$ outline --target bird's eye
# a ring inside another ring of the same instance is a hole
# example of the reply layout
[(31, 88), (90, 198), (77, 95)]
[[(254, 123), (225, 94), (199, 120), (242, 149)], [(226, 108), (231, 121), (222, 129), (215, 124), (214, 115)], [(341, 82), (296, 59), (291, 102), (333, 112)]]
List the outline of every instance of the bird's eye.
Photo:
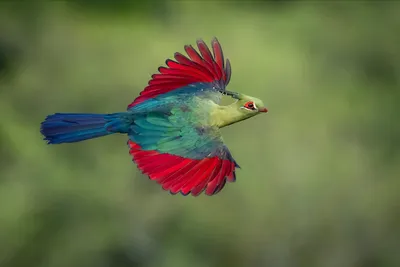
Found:
[(253, 102), (248, 102), (243, 106), (247, 109), (254, 110), (255, 109), (254, 104)]

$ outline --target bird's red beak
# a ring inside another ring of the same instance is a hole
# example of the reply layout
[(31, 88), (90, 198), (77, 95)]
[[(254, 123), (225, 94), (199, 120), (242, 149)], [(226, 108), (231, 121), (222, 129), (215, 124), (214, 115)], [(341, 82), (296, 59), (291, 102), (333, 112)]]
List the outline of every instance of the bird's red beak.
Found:
[(268, 109), (266, 108), (262, 108), (258, 110), (260, 111), (259, 112), (267, 113), (268, 111)]

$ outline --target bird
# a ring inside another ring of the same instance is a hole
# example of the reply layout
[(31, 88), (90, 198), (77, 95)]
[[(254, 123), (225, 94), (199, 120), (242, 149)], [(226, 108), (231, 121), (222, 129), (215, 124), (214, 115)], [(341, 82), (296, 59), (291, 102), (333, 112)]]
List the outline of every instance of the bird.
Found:
[[(225, 60), (221, 44), (214, 36), (211, 40), (211, 50), (201, 38), (196, 40), (197, 50), (191, 45), (184, 45), (185, 55), (179, 52), (174, 52), (174, 59), (169, 58), (165, 61), (166, 65), (158, 67), (158, 72), (152, 75), (146, 86), (124, 111), (104, 114), (88, 113), (56, 113), (49, 115), (41, 122), (40, 131), (48, 145), (78, 142), (114, 134), (123, 134), (128, 136), (127, 144), (130, 156), (141, 172), (171, 194), (191, 195), (196, 197), (202, 194), (212, 196), (217, 194), (229, 183), (236, 182), (236, 170), (241, 168), (235, 160), (222, 137), (221, 129), (263, 113), (267, 113), (268, 109), (261, 99), (240, 93), (226, 90), (231, 78), (232, 70), (229, 58)], [(233, 98), (233, 103), (220, 106), (223, 95)]]

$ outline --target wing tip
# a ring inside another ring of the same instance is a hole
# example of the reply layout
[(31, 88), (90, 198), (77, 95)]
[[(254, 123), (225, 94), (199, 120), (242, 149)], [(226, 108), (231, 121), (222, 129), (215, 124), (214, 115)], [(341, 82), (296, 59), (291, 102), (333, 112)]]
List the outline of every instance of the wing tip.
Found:
[(203, 38), (201, 37), (200, 37), (196, 39), (196, 44), (203, 43), (205, 44), (205, 42)]
[(174, 191), (170, 189), (168, 189), (162, 188), (163, 191), (168, 191), (170, 195), (174, 196), (179, 194), (185, 197), (189, 196), (189, 195), (193, 197), (198, 197), (202, 195), (208, 196), (209, 197), (214, 196), (220, 193), (225, 187), (227, 183), (232, 183), (236, 182), (236, 175), (234, 170), (233, 173), (233, 178), (228, 177), (230, 176), (225, 176), (220, 183), (218, 183), (216, 187), (211, 191), (208, 192), (207, 189), (209, 185), (208, 184), (202, 188), (202, 189), (197, 192), (192, 189), (189, 191), (185, 192), (181, 189)]
[(213, 36), (211, 40), (212, 43), (217, 42), (215, 43), (219, 43), (219, 41), (217, 37), (215, 36)]

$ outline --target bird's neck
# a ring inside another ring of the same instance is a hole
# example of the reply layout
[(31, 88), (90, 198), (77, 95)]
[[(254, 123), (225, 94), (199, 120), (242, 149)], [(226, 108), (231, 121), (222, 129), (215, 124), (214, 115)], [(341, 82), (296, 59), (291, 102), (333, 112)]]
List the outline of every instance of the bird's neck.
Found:
[(212, 115), (213, 120), (213, 124), (221, 128), (228, 126), (235, 123), (243, 120), (247, 118), (247, 116), (241, 112), (239, 107), (238, 107), (236, 103), (232, 103), (232, 104), (226, 106), (222, 106), (216, 105), (216, 107)]

